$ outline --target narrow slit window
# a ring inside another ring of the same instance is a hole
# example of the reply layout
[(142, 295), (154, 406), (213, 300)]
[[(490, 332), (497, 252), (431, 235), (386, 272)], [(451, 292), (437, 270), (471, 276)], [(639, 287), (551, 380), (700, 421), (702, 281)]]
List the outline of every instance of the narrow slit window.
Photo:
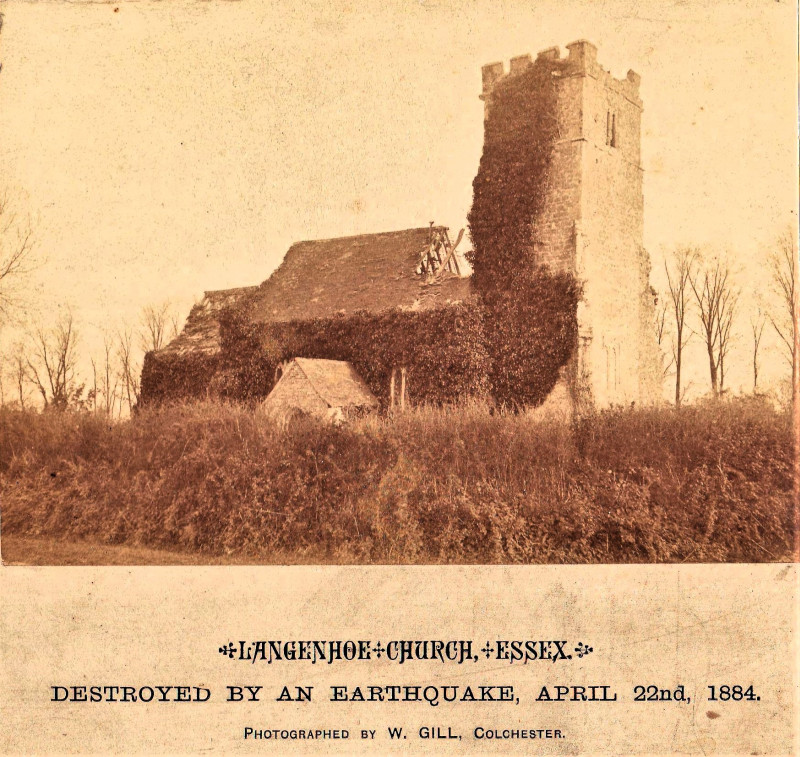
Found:
[(617, 147), (616, 117), (616, 113), (611, 113), (611, 126), (610, 145), (613, 147)]

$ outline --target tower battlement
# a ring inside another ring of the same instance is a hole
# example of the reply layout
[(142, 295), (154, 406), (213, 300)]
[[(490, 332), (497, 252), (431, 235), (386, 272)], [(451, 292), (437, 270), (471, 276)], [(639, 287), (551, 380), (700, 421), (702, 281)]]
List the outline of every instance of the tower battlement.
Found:
[(511, 58), (508, 73), (503, 62), (490, 63), (482, 67), (482, 92), (481, 99), (485, 99), (499, 82), (522, 73), (534, 64), (548, 66), (555, 77), (589, 76), (597, 80), (610, 90), (619, 94), (640, 107), (642, 105), (639, 93), (641, 76), (631, 69), (623, 80), (616, 78), (597, 62), (597, 48), (591, 43), (585, 40), (578, 40), (567, 45), (568, 55), (562, 59), (559, 47), (553, 47), (540, 51), (534, 60), (530, 54), (522, 55)]

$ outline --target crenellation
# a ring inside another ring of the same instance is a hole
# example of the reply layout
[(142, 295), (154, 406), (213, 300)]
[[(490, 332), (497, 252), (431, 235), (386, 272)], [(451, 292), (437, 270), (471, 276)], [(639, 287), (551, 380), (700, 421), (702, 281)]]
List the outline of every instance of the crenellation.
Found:
[(567, 45), (568, 52), (568, 56), (567, 60), (574, 72), (579, 72), (585, 74), (593, 74), (595, 69), (599, 68), (597, 61), (597, 48), (592, 44), (585, 40), (578, 40)]
[(510, 64), (510, 75), (517, 75), (523, 72), (533, 65), (533, 61), (530, 54), (518, 56), (511, 59)]
[(541, 51), (537, 54), (537, 60), (542, 60), (555, 61), (560, 60), (560, 51), (559, 47), (555, 46)]
[(482, 76), (483, 92), (486, 93), (490, 92), (496, 82), (505, 76), (504, 64), (501, 62), (496, 62), (482, 66)]
[[(599, 64), (597, 58), (598, 50), (593, 44), (585, 40), (578, 40), (567, 45), (568, 54), (566, 58), (561, 58), (559, 47), (555, 46), (541, 51), (536, 56), (535, 65), (549, 65), (553, 74), (560, 77), (587, 76), (598, 80), (610, 90), (625, 97), (641, 108), (639, 93), (641, 77), (634, 70), (629, 70), (625, 78), (621, 79), (616, 78)], [(482, 67), (482, 92), (484, 96), (489, 94), (499, 81), (511, 76), (516, 76), (527, 70), (535, 62), (530, 54), (513, 57), (510, 62), (510, 71), (506, 73), (504, 63), (500, 62), (488, 64)]]

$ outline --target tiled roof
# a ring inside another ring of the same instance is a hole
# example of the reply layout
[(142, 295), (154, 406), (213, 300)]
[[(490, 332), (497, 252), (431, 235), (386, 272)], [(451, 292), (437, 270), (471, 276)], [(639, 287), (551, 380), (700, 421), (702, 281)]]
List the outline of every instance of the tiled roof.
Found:
[(323, 400), (332, 408), (354, 406), (358, 407), (362, 406), (377, 407), (379, 403), (373, 394), (349, 362), (321, 359), (295, 358), (294, 361)]
[(469, 279), (447, 274), (431, 283), (416, 272), (421, 253), (427, 249), (431, 232), (428, 227), (399, 231), (331, 239), (299, 242), (291, 246), (282, 263), (267, 281), (260, 285), (247, 305), (255, 321), (281, 321), (330, 316), (362, 310), (374, 312), (395, 308), (414, 310), (427, 309), (465, 300), (471, 295)]
[(471, 294), (470, 279), (446, 272), (432, 279), (416, 273), (421, 254), (429, 245), (431, 228), (425, 227), (399, 231), (296, 243), (291, 246), (281, 264), (265, 282), (258, 286), (206, 292), (203, 300), (192, 308), (182, 333), (157, 354), (216, 353), (219, 349), (219, 324), (216, 315), (222, 308), (234, 306), (241, 307), (253, 322), (270, 322), (331, 316), (359, 311), (378, 312), (391, 309), (425, 310), (468, 300)]

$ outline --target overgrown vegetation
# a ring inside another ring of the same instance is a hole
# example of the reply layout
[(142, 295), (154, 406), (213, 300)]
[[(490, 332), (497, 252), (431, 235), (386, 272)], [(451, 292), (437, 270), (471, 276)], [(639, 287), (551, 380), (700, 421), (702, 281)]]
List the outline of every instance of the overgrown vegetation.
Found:
[(222, 317), (222, 369), (215, 379), (214, 388), (221, 396), (238, 400), (264, 397), (272, 389), (276, 368), (280, 363), (296, 356), (350, 361), (375, 395), (387, 406), (391, 371), (396, 367), (405, 366), (408, 372), (408, 395), (414, 403), (442, 404), (486, 395), (488, 391), (488, 358), (486, 349), (482, 311), (469, 305), (456, 305), (434, 310), (410, 312), (396, 310), (375, 314), (361, 312), (348, 316), (269, 324), (252, 324), (244, 314), (228, 310)]
[(580, 298), (580, 289), (572, 275), (565, 273), (552, 273), (540, 266), (523, 278), (516, 279), (508, 288), (483, 305), (486, 322), (487, 346), (490, 356), (490, 382), (493, 398), (498, 404), (515, 408), (540, 405), (554, 388), (562, 367), (568, 363), (577, 343), (577, 305)]
[(142, 377), (142, 395), (147, 402), (211, 395), (244, 402), (265, 397), (274, 385), (275, 369), (282, 361), (294, 357), (348, 360), (386, 406), (392, 369), (402, 366), (407, 368), (411, 402), (439, 404), (491, 395), (498, 405), (516, 408), (541, 404), (554, 387), (563, 366), (567, 364), (577, 344), (577, 305), (581, 295), (579, 283), (569, 273), (553, 273), (536, 263), (532, 241), (535, 222), (542, 209), (547, 191), (547, 173), (557, 130), (555, 91), (549, 68), (537, 63), (524, 73), (500, 83), (492, 101), (483, 155), (474, 184), (474, 198), (469, 221), (474, 250), (470, 255), (477, 301), (417, 313), (397, 310), (277, 323), (251, 323), (246, 312), (234, 308), (220, 312), (221, 350), (217, 365), (204, 364), (187, 356), (147, 356)]
[(129, 421), (109, 425), (100, 414), (0, 410), (0, 490), (3, 534), (197, 551), (210, 555), (251, 556), (254, 562), (529, 563), (768, 561), (789, 558), (792, 538), (791, 435), (788, 417), (756, 401), (733, 401), (686, 408), (608, 411), (571, 426), (535, 420), (526, 415), (489, 414), (480, 404), (458, 409), (423, 408), (393, 417), (365, 419), (349, 427), (335, 428), (304, 419), (284, 428), (235, 405), (200, 403), (143, 410)]
[(556, 94), (553, 78), (547, 65), (538, 61), (522, 73), (507, 77), (495, 85), (485, 126), (484, 147), (477, 174), (473, 182), (473, 202), (468, 218), (473, 250), (469, 255), (475, 288), (483, 296), (489, 299), (497, 292), (506, 289), (516, 280), (536, 266), (533, 244), (535, 223), (543, 208), (547, 192), (547, 178), (557, 131)]
[(219, 356), (215, 354), (193, 353), (161, 354), (157, 355), (152, 351), (148, 351), (144, 357), (141, 378), (141, 399), (149, 404), (170, 401), (201, 399), (205, 398), (210, 394), (213, 379), (219, 366)]
[(492, 92), (486, 125), (484, 149), (473, 185), (473, 202), (468, 221), (474, 249), (469, 255), (473, 270), (472, 283), (480, 297), (488, 332), (487, 346), (491, 357), (491, 387), (496, 402), (514, 407), (541, 404), (555, 385), (560, 369), (569, 361), (577, 343), (577, 307), (582, 291), (572, 274), (550, 272), (537, 261), (533, 243), (536, 223), (542, 211), (548, 189), (548, 173), (558, 126), (555, 88), (550, 68), (540, 60), (521, 74), (504, 78)]

